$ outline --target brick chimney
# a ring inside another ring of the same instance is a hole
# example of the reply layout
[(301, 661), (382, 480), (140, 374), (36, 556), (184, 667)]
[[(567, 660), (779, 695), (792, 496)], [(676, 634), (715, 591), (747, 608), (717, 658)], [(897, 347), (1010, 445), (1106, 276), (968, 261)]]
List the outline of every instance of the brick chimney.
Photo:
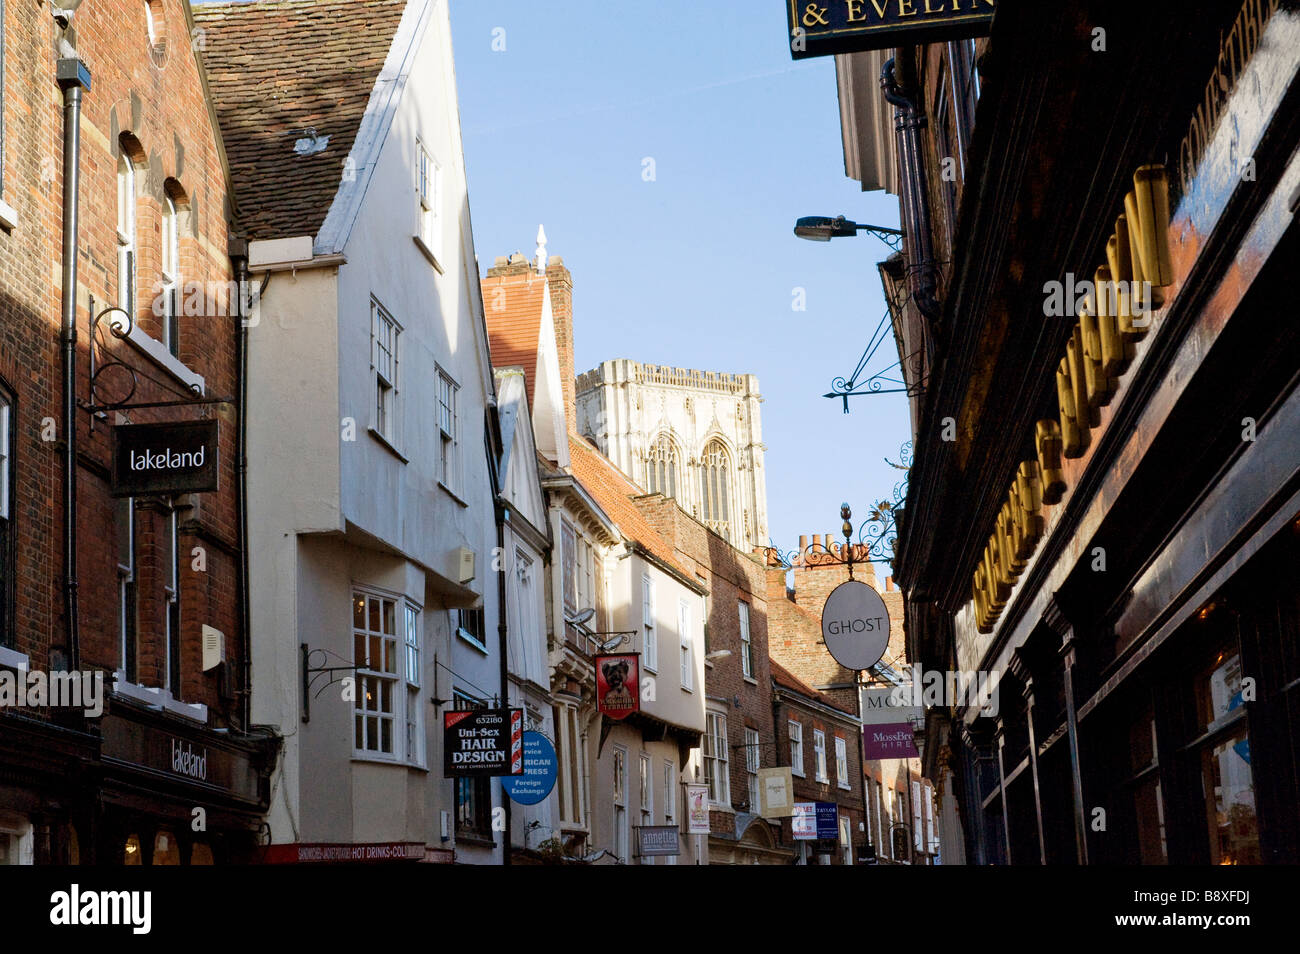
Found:
[(555, 331), (567, 432), (576, 435), (576, 390), (572, 298), (573, 283), (571, 275), (560, 256), (550, 256), (545, 266)]

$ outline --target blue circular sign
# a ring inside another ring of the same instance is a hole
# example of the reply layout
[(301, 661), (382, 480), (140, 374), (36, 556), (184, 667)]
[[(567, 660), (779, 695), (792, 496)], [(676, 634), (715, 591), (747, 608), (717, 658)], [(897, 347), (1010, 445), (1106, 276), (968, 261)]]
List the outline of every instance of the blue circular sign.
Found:
[(523, 753), (524, 771), (522, 775), (502, 777), (504, 790), (512, 800), (522, 805), (534, 805), (542, 801), (550, 794), (556, 782), (558, 762), (555, 748), (551, 741), (540, 732), (530, 730), (523, 733)]

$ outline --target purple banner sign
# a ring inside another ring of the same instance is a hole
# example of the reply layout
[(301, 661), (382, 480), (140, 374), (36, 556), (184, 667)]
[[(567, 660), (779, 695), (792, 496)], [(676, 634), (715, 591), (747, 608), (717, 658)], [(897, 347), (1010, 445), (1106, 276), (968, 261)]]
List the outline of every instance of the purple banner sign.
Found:
[(919, 758), (919, 753), (914, 744), (913, 728), (910, 723), (893, 723), (865, 726), (863, 730), (864, 738), (864, 758), (869, 760)]

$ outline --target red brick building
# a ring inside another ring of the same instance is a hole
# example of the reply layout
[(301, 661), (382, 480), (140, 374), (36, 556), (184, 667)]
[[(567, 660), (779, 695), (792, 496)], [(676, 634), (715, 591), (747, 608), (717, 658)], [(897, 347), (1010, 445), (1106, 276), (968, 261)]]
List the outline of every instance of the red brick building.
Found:
[[(857, 674), (839, 665), (827, 651), (821, 636), (821, 612), (832, 590), (849, 579), (848, 554), (829, 534), (800, 537), (800, 553), (791, 568), (780, 565), (774, 553), (768, 552), (767, 589), (774, 673), (777, 662), (795, 679), (844, 712), (860, 715)], [(931, 863), (935, 849), (933, 788), (922, 776), (919, 759), (863, 760), (860, 723), (850, 748), (861, 767), (862, 776), (853, 831), (854, 848), (868, 846), (880, 863)], [(853, 577), (877, 588), (891, 617), (890, 639), (883, 659), (864, 681), (886, 687), (910, 679), (903, 629), (903, 596), (888, 576), (879, 584), (872, 564), (857, 562), (867, 557), (866, 548), (858, 545), (853, 552)], [(796, 798), (801, 800), (799, 780), (796, 774)]]
[[(80, 705), (0, 705), (0, 848), (23, 861), (184, 864), (246, 858), (256, 842), (275, 744), (248, 724), (239, 452), (241, 312), (228, 225), (232, 211), (223, 148), (209, 110), (200, 58), (202, 43), (185, 0), (109, 1), (82, 6), (68, 31), (45, 12), (5, 5), (0, 197), (0, 485), (5, 491), (0, 529), (0, 666), (12, 675), (81, 672), (83, 687), (103, 678), (102, 713)], [(216, 420), (216, 491), (114, 498), (109, 484), (115, 426), (205, 420)], [(63, 255), (65, 210), (75, 199), (75, 285)], [(66, 119), (80, 99), (79, 154), (64, 149)], [(64, 347), (70, 344), (73, 373), (66, 401)], [(219, 663), (203, 669), (204, 640)]]
[(854, 864), (856, 848), (864, 842), (858, 826), (864, 821), (863, 778), (860, 743), (861, 725), (856, 715), (839, 707), (827, 693), (820, 692), (791, 673), (774, 658), (771, 662), (774, 719), (779, 750), (791, 767), (794, 801), (798, 803), (833, 803), (836, 807), (837, 837), (812, 840), (795, 839), (792, 818), (782, 819), (783, 841), (795, 845), (795, 864)]
[(710, 817), (709, 858), (711, 864), (787, 864), (794, 858), (788, 841), (782, 845), (780, 826), (760, 817), (759, 770), (782, 765), (773, 725), (773, 701), (768, 649), (768, 622), (765, 569), (759, 557), (744, 553), (684, 511), (675, 500), (652, 493), (633, 500), (660, 536), (672, 545), (676, 559), (707, 587), (705, 644), (706, 730), (703, 743), (706, 762), (715, 766), (725, 761), (727, 771), (710, 778)]

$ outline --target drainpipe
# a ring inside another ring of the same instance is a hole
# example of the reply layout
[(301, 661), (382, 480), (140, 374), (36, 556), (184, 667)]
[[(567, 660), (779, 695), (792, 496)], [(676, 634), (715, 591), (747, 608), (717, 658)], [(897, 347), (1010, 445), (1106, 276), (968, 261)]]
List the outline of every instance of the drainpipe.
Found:
[(61, 288), (62, 414), (64, 479), (62, 508), (64, 539), (63, 557), (64, 597), (68, 669), (80, 671), (80, 659), (77, 588), (76, 539), (76, 384), (75, 373), (76, 341), (79, 170), (79, 128), (83, 90), (90, 91), (91, 75), (85, 65), (74, 56), (57, 60), (56, 78), (63, 92), (64, 114), (63, 136), (62, 255)]
[(249, 278), (248, 267), (248, 241), (236, 238), (229, 241), (229, 255), (235, 267), (237, 286), (236, 328), (237, 370), (237, 445), (236, 452), (237, 474), (236, 486), (237, 528), (237, 590), (240, 602), (240, 644), (241, 648), (240, 723), (246, 734), (251, 728), (251, 619), (248, 538), (247, 475), (247, 386), (248, 330), (245, 312), (246, 305), (245, 292)]
[[(494, 503), (497, 538), (497, 567), (499, 655), (499, 667), (503, 708), (509, 708), (508, 679), (508, 633), (507, 610), (507, 588), (505, 564), (505, 525), (509, 518), (508, 503), (499, 493)], [(503, 865), (512, 865), (511, 805), (503, 783), (501, 789), (504, 812)]]
[(900, 165), (904, 228), (909, 248), (909, 276), (913, 297), (921, 313), (933, 327), (941, 318), (941, 306), (936, 296), (937, 282), (932, 242), (928, 188), (921, 142), (921, 131), (926, 125), (926, 117), (919, 108), (914, 91), (903, 86), (896, 77), (894, 57), (884, 64), (880, 79), (881, 90), (886, 100), (895, 107), (895, 127)]

